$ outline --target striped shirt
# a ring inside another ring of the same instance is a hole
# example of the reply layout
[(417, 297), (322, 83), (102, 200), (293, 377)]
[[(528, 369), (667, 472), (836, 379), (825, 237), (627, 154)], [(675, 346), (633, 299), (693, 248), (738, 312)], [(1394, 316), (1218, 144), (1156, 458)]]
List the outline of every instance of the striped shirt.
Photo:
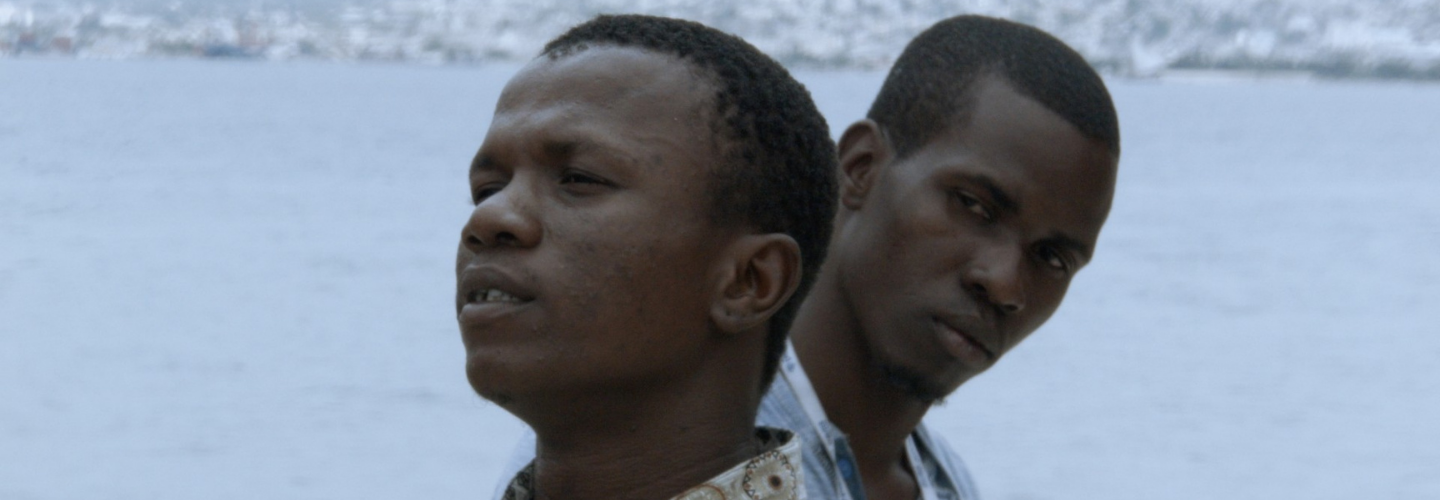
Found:
[[(757, 425), (792, 429), (802, 441), (807, 491), (812, 499), (864, 500), (865, 496), (858, 469), (846, 435), (828, 420), (808, 378), (794, 353), (793, 346), (787, 345), (787, 350), (781, 361), (780, 372), (764, 398), (757, 417)], [(921, 423), (911, 434), (906, 443), (907, 455), (917, 483), (921, 500), (977, 500), (979, 496), (972, 479), (959, 456)]]

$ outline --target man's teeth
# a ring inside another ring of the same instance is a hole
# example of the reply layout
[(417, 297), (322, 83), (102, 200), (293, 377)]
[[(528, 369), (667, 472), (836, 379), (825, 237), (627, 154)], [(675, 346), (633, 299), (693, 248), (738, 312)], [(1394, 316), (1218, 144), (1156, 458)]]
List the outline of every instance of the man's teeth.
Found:
[(494, 289), (489, 289), (487, 290), (481, 290), (476, 293), (476, 300), (480, 302), (520, 302), (519, 298), (502, 291)]

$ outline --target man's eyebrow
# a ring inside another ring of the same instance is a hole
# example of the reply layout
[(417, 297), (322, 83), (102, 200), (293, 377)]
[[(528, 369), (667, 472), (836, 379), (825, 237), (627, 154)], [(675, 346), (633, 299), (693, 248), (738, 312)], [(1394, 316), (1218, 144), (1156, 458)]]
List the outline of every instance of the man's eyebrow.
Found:
[(1017, 214), (1020, 212), (1021, 205), (1003, 189), (999, 185), (994, 179), (986, 175), (968, 173), (962, 175), (970, 182), (980, 185), (987, 193), (998, 207), (1002, 210)]
[(640, 164), (627, 149), (624, 142), (617, 142), (606, 138), (583, 134), (543, 140), (540, 145), (541, 151), (544, 156), (552, 161), (568, 162), (582, 156), (592, 157), (592, 161), (607, 161), (619, 164)]
[(545, 156), (553, 158), (558, 157), (562, 158), (572, 156), (582, 149), (586, 149), (592, 145), (583, 141), (554, 139), (549, 139), (542, 142), (541, 149)]
[(472, 161), (470, 168), (472, 174), (479, 171), (487, 171), (496, 169), (497, 165), (493, 158), (482, 153), (483, 154), (477, 154)]
[[(551, 158), (568, 158), (584, 150), (593, 148), (595, 144), (581, 140), (555, 139), (546, 139), (541, 142), (540, 148), (544, 156)], [(479, 154), (472, 161), (470, 172), (474, 172), (495, 170), (500, 167), (498, 163), (491, 155)]]

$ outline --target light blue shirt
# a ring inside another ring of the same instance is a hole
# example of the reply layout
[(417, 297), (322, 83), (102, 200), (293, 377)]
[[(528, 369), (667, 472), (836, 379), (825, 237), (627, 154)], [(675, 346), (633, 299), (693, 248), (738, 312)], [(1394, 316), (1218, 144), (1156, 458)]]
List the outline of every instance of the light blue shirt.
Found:
[[(782, 359), (776, 379), (763, 399), (757, 415), (756, 425), (791, 429), (801, 441), (803, 456), (803, 480), (809, 498), (823, 500), (865, 500), (864, 491), (847, 436), (828, 420), (810, 382), (793, 351), (793, 347), (787, 343), (787, 350)], [(972, 479), (960, 458), (946, 443), (934, 436), (922, 422), (906, 441), (907, 456), (920, 490), (920, 500), (978, 500), (979, 496)], [(500, 499), (510, 479), (533, 460), (535, 452), (535, 435), (529, 430), (517, 445), (497, 487), (494, 498)]]
[[(848, 439), (842, 431), (829, 421), (813, 388), (791, 345), (787, 341), (787, 350), (781, 361), (777, 377), (762, 401), (756, 424), (791, 429), (802, 441), (807, 490), (812, 499), (865, 500), (864, 490)], [(943, 441), (934, 436), (922, 422), (906, 441), (907, 457), (919, 488), (921, 500), (977, 500), (979, 496), (972, 479), (959, 456)]]

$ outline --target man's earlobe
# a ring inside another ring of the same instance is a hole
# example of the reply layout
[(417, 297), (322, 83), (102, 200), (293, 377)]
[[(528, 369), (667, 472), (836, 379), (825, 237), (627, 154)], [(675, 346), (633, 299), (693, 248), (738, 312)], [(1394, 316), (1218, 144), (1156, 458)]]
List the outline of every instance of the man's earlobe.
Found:
[(777, 233), (748, 235), (741, 238), (731, 246), (735, 258), (726, 260), (730, 263), (721, 281), (719, 292), (712, 306), (711, 317), (721, 332), (728, 335), (738, 334), (763, 325), (790, 299), (799, 285), (801, 270), (801, 254), (797, 243), (788, 235)]
[(838, 161), (840, 169), (840, 202), (847, 208), (853, 210), (860, 208), (881, 168), (891, 161), (891, 148), (879, 124), (869, 119), (865, 119), (852, 124), (843, 134), (838, 145)]

